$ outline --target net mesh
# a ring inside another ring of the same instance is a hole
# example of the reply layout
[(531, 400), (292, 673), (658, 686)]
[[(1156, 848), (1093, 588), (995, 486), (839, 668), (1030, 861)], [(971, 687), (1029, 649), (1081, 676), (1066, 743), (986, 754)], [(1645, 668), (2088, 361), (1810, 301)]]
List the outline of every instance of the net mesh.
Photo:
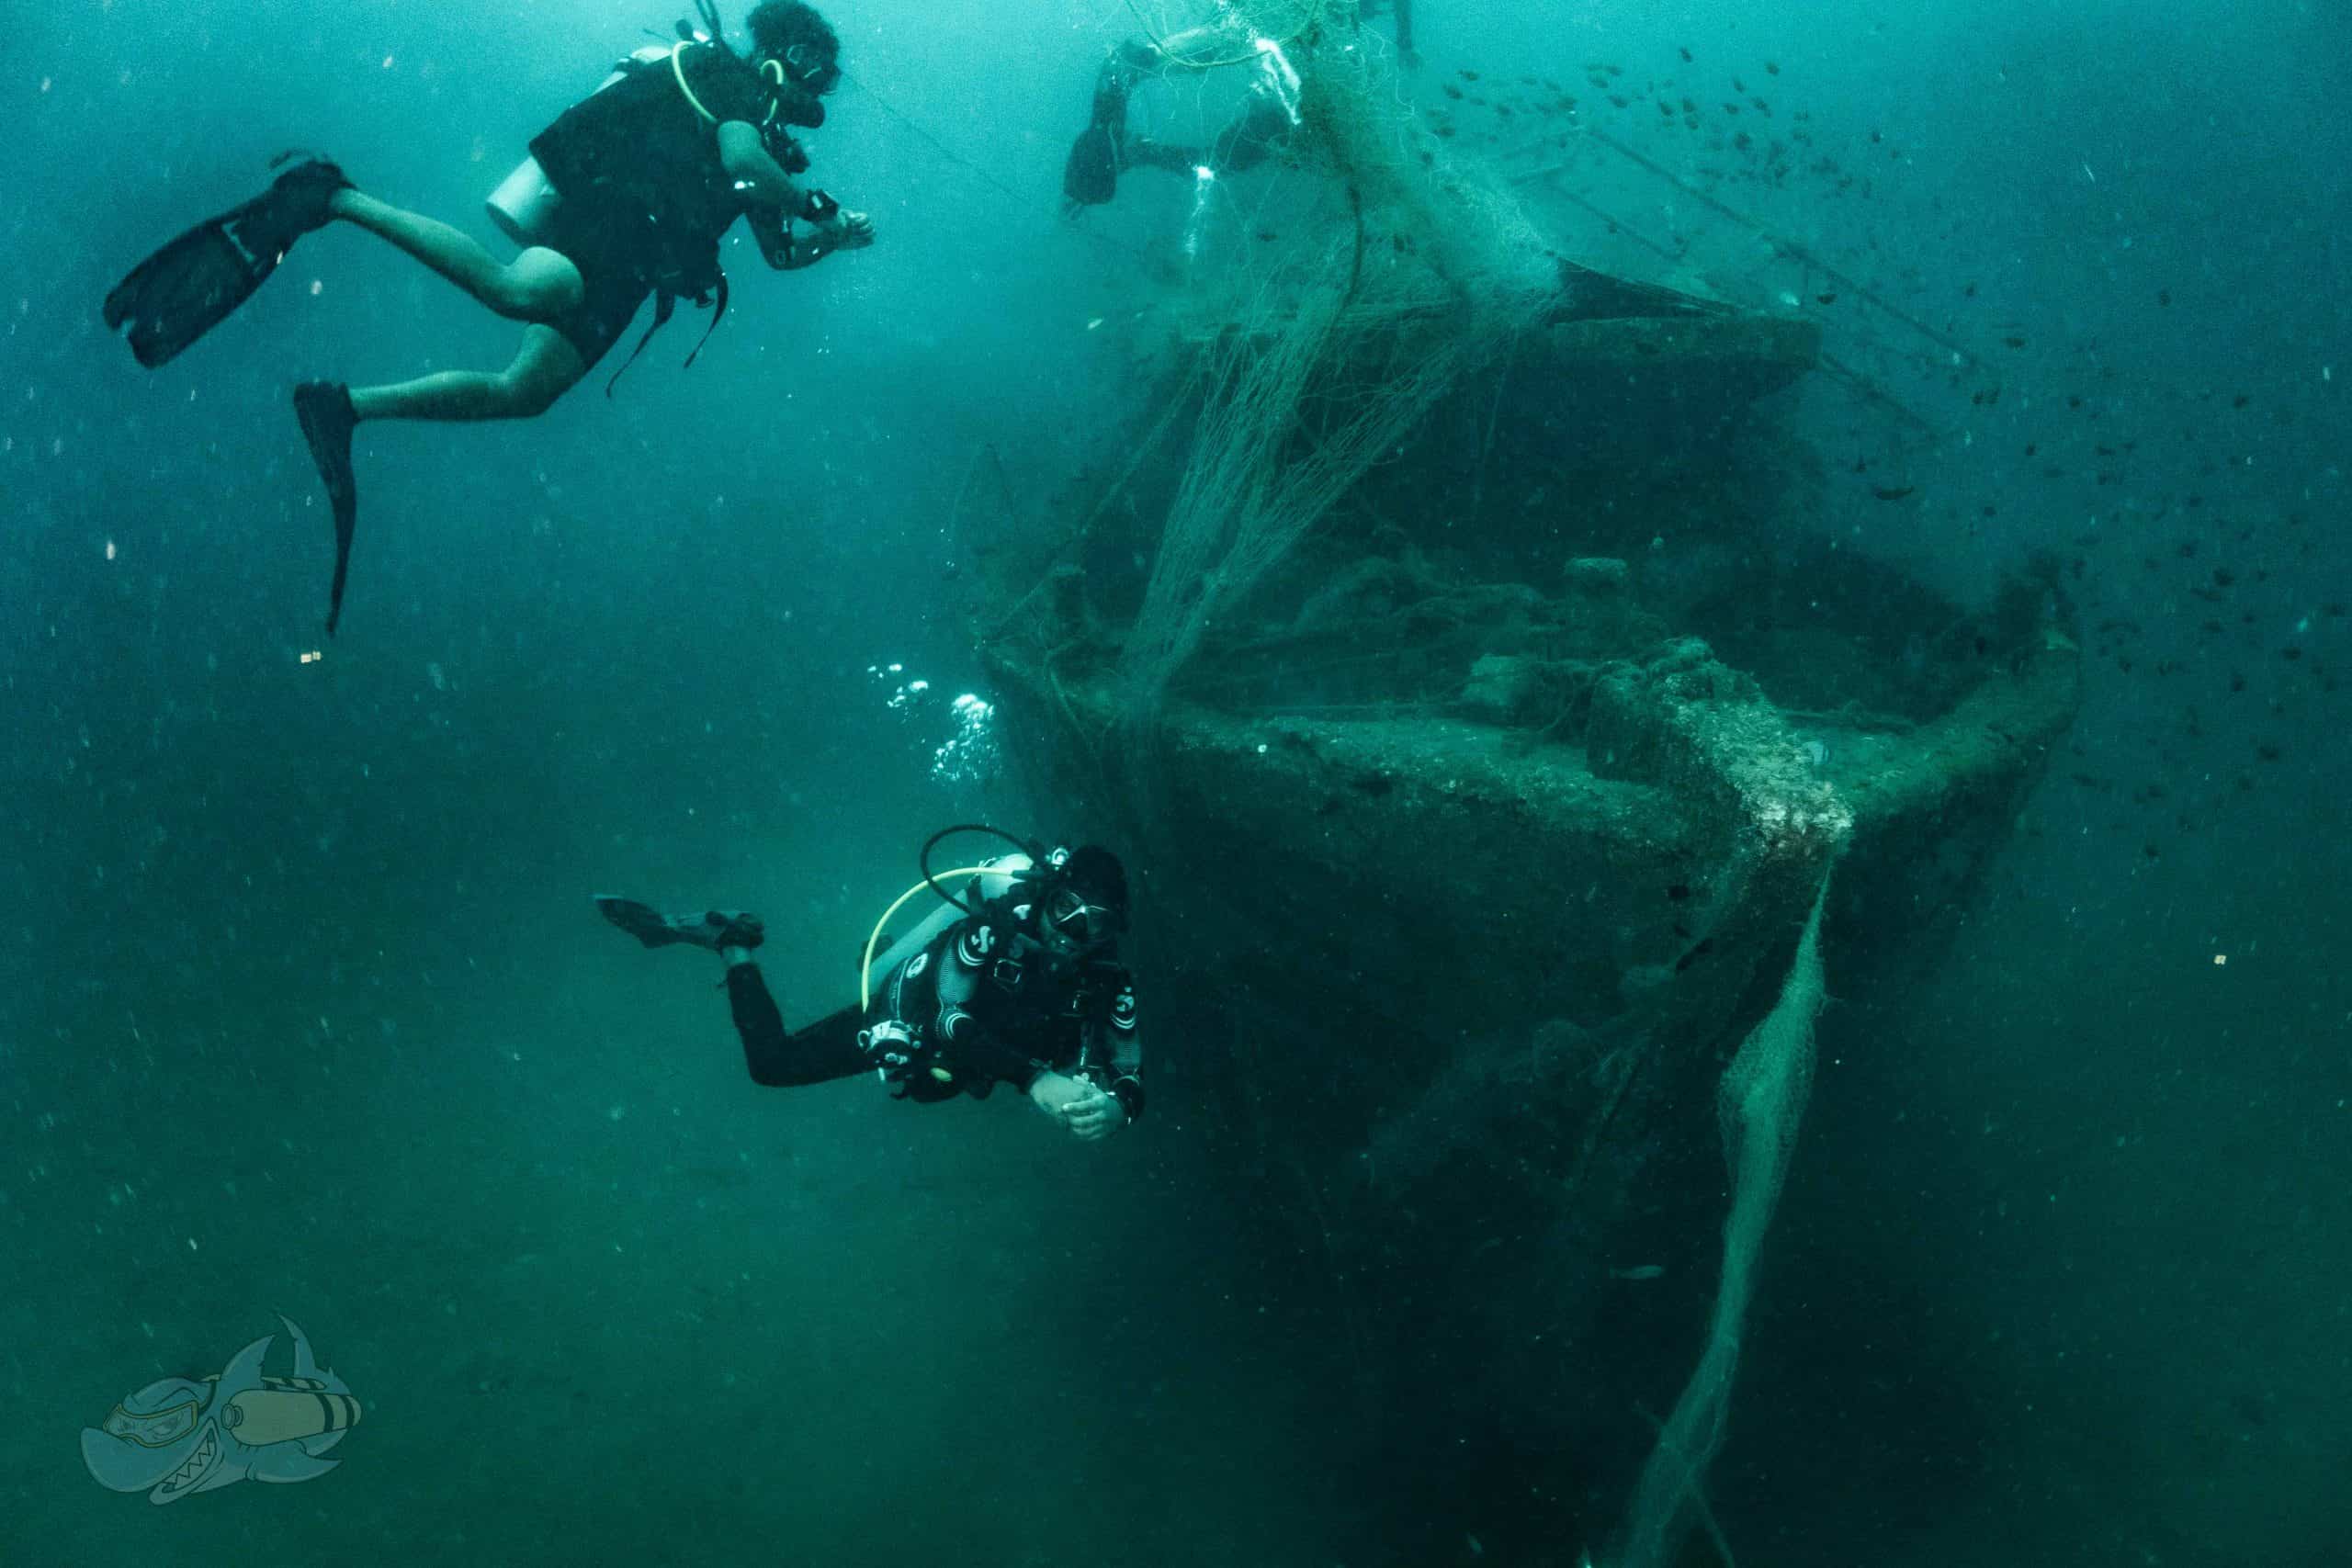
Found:
[(1543, 317), (1554, 276), (1544, 243), (1504, 191), (1445, 163), (1412, 128), (1369, 51), (1324, 47), (1287, 56), (1299, 76), (1295, 128), (1283, 152), (1293, 172), (1292, 239), (1273, 258), (1204, 292), (1188, 395), (1200, 403), (1188, 458), (1160, 533), (1138, 616), (1126, 637), (1120, 668), (1125, 723), (1140, 745), (1157, 725), (1170, 682), (1211, 632), (1458, 383)]
[(1640, 1476), (1628, 1518), (1623, 1549), (1612, 1568), (1662, 1568), (1674, 1559), (1693, 1518), (1705, 1513), (1701, 1487), (1706, 1469), (1723, 1441), (1758, 1258), (1770, 1227), (1806, 1106), (1814, 1064), (1814, 1026), (1826, 993), (1818, 935), (1828, 886), (1826, 877), (1817, 894), (1776, 1006), (1743, 1043), (1719, 1084), (1717, 1112), (1735, 1189), (1724, 1235), (1721, 1275), (1704, 1349)]

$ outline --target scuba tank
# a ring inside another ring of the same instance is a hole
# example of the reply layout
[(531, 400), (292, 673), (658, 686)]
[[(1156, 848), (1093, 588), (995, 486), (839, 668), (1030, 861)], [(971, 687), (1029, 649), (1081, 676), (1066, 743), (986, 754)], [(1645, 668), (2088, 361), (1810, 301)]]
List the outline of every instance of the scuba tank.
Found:
[[(488, 217), (515, 245), (526, 247), (546, 243), (562, 198), (548, 178), (537, 157), (528, 154), (492, 191), (484, 206)], [(635, 51), (613, 69), (590, 96), (604, 92), (637, 70), (666, 62), (673, 51), (667, 45), (650, 44)]]

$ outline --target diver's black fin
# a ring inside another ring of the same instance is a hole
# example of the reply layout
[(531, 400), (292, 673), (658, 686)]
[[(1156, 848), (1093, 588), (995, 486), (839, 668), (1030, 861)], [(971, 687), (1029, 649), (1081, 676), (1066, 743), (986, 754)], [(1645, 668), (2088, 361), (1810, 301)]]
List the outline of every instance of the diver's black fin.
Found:
[(1128, 100), (1136, 68), (1121, 51), (1114, 51), (1100, 68), (1091, 106), (1090, 125), (1075, 139), (1065, 165), (1064, 194), (1072, 206), (1104, 205), (1114, 198), (1120, 165), (1120, 143), (1125, 133)]
[(334, 637), (339, 621), (356, 524), (356, 482), (351, 461), (352, 434), (357, 420), (345, 385), (312, 380), (298, 385), (293, 394), (294, 407), (303, 434), (331, 503), (336, 545), (326, 632)]
[(648, 948), (664, 947), (680, 940), (668, 918), (650, 907), (636, 900), (610, 895), (597, 895), (593, 897), (600, 912), (610, 922)]
[(102, 316), (109, 330), (128, 329), (130, 345), (140, 365), (152, 368), (166, 364), (229, 316), (267, 279), (296, 239), (324, 225), (333, 194), (349, 184), (335, 164), (312, 158), (285, 171), (263, 195), (184, 232), (139, 265), (106, 297)]
[(1066, 163), (1063, 185), (1066, 200), (1078, 207), (1108, 204), (1115, 196), (1118, 172), (1115, 145), (1109, 129), (1098, 124), (1088, 127), (1075, 139)]
[(641, 902), (612, 895), (595, 895), (594, 900), (604, 918), (650, 949), (683, 942), (718, 952), (725, 947), (756, 948), (763, 942), (763, 923), (747, 911), (709, 910), (697, 917), (670, 917)]

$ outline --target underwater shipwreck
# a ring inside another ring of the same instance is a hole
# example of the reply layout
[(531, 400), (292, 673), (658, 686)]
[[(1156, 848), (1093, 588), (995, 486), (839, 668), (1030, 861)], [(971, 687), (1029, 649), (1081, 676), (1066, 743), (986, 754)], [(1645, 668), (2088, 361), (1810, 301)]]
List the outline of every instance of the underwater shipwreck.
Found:
[[(1143, 387), (1116, 457), (1064, 488), (1047, 515), (962, 524), (975, 636), (994, 685), (1007, 751), (1034, 770), (1037, 797), (1132, 853), (1157, 1041), (1287, 1277), (1315, 1282), (1359, 1452), (1335, 1452), (1368, 1496), (1365, 1561), (1465, 1562), (1464, 1521), (1514, 1517), (1556, 1535), (1471, 1545), (1530, 1563), (1713, 1562), (1703, 1472), (1724, 1433), (1742, 1323), (1803, 1108), (1824, 981), (1860, 999), (1931, 966), (2076, 708), (2080, 666), (2057, 574), (2026, 566), (1986, 606), (1961, 606), (1806, 523), (1823, 487), (1792, 412), (1823, 352), (1814, 322), (1590, 272), (1531, 242), (1500, 200), (1475, 241), (1438, 254), (1417, 204), (1487, 200), (1403, 135), (1362, 118), (1306, 129), (1325, 200), (1283, 258), (1211, 305), (1138, 310), (1120, 327)], [(1377, 101), (1326, 85), (1324, 104)]]

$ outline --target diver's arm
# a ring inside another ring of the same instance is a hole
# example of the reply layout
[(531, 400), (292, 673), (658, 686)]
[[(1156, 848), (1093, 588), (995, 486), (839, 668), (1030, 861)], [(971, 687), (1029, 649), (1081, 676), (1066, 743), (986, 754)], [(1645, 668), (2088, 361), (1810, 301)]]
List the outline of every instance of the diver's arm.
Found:
[(1094, 1096), (1101, 1096), (1101, 1104), (1079, 1109), (1070, 1118), (1073, 1131), (1097, 1137), (1124, 1128), (1139, 1117), (1146, 1102), (1141, 1077), (1143, 1050), (1131, 977), (1121, 969), (1113, 1003), (1107, 1012), (1088, 1021), (1078, 1074)]
[(747, 209), (766, 209), (793, 217), (814, 217), (809, 200), (813, 188), (796, 182), (768, 152), (759, 129), (746, 121), (729, 119), (716, 128), (721, 164)]
[(1109, 1016), (1101, 1032), (1107, 1040), (1109, 1062), (1105, 1087), (1119, 1101), (1130, 1122), (1140, 1116), (1146, 1101), (1141, 1076), (1144, 1052), (1132, 977), (1123, 977)]
[[(1052, 1073), (1042, 1075), (1030, 1090), (1031, 1099), (1044, 1109), (1057, 1114), (1069, 1132), (1084, 1141), (1098, 1141), (1125, 1128), (1134, 1119), (1135, 1108), (1140, 1108), (1139, 1087), (1134, 1079), (1117, 1079), (1117, 1087), (1127, 1092), (1116, 1092), (1102, 1086), (1101, 1070), (1081, 1064), (1073, 1077)], [(1048, 1089), (1061, 1091), (1049, 1099)], [(1128, 1094), (1137, 1095), (1132, 1103)]]
[(862, 248), (874, 243), (874, 229), (871, 220), (864, 214), (841, 211), (829, 220), (808, 224), (805, 231), (796, 231), (789, 220), (774, 209), (756, 207), (747, 209), (745, 219), (768, 265), (775, 270), (802, 270), (837, 251)]

